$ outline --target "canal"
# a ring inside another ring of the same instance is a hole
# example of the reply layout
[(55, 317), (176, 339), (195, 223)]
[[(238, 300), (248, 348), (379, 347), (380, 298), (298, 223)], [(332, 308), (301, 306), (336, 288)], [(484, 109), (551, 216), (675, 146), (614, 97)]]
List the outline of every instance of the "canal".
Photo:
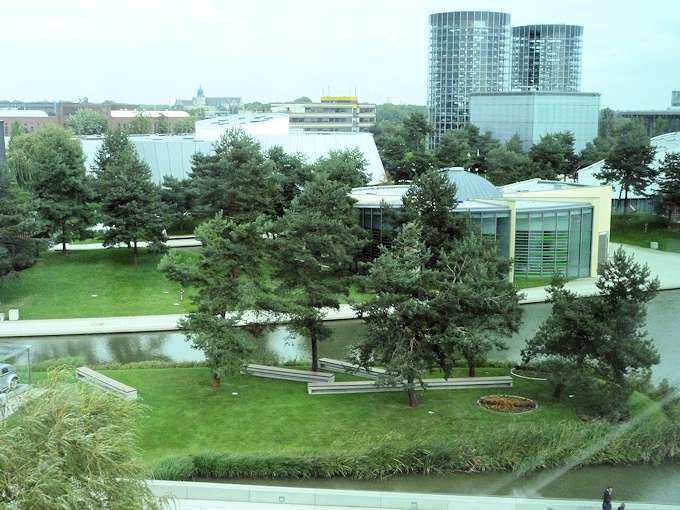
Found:
[[(274, 480), (270, 484), (334, 488), (463, 494), (535, 496), (562, 498), (595, 499), (599, 497), (603, 487), (610, 483), (615, 489), (614, 497), (616, 501), (637, 501), (680, 504), (680, 463), (660, 466), (587, 467), (568, 471), (543, 471), (520, 478), (515, 473), (460, 473), (440, 475), (394, 477), (386, 480), (361, 481), (344, 479), (297, 481)], [(180, 332), (161, 333), (94, 335), (7, 339), (1, 341), (32, 345), (35, 361), (76, 356), (82, 357), (89, 363), (114, 361), (123, 363), (148, 360), (197, 361), (203, 359), (202, 354), (190, 347)], [(677, 327), (680, 310), (680, 290), (661, 292), (648, 306), (647, 329), (661, 354), (661, 363), (654, 368), (654, 379), (666, 378), (680, 385), (680, 372), (676, 369), (680, 359), (680, 332)], [(309, 359), (309, 346), (305, 339), (291, 333), (282, 325), (271, 332), (262, 340), (260, 348), (275, 356), (281, 361)], [(524, 305), (524, 321), (520, 332), (507, 340), (508, 350), (493, 353), (491, 359), (502, 361), (516, 361), (527, 337), (532, 336), (550, 311), (550, 304)], [(339, 321), (328, 323), (332, 330), (332, 338), (320, 344), (320, 354), (325, 357), (342, 358), (350, 345), (360, 341), (363, 329), (360, 321)], [(258, 480), (244, 483), (269, 483)]]

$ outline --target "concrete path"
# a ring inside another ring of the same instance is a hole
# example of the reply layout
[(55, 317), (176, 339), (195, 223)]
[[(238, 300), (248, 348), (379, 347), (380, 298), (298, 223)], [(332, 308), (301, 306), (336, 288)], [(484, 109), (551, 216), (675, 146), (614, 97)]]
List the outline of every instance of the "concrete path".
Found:
[[(16, 337), (39, 336), (147, 332), (173, 331), (178, 329), (177, 322), (184, 315), (176, 314), (172, 315), (161, 315), (68, 319), (0, 321), (0, 337)], [(652, 274), (659, 277), (662, 289), (671, 289), (680, 288), (680, 254), (660, 251), (627, 245), (623, 248), (640, 262), (647, 263), (652, 269)], [(585, 278), (567, 282), (566, 287), (580, 296), (596, 295), (598, 291), (595, 285), (596, 278)], [(356, 312), (347, 304), (342, 304), (339, 310), (326, 309), (325, 320), (332, 321), (337, 320), (356, 319)], [(526, 304), (545, 302), (548, 298), (545, 286), (521, 290), (525, 296), (521, 303)], [(244, 322), (263, 321), (262, 317), (254, 313), (245, 314)], [(285, 323), (286, 317), (270, 317), (266, 320)], [(610, 254), (620, 245), (611, 242)]]
[[(171, 238), (166, 241), (166, 246), (173, 248), (192, 247), (201, 246), (201, 242), (194, 238)], [(66, 248), (67, 251), (78, 251), (97, 250), (108, 249), (111, 247), (104, 247), (102, 243), (71, 244), (67, 243)], [(50, 251), (56, 251), (54, 252), (62, 251), (62, 244), (51, 246)], [(148, 247), (149, 243), (145, 241), (139, 241), (138, 247), (143, 248)], [(128, 246), (124, 244), (120, 244), (115, 247), (118, 248), (125, 248)]]
[[(149, 485), (156, 496), (170, 496), (175, 499), (166, 507), (181, 510), (310, 510), (314, 509), (339, 510), (416, 509), (424, 510), (601, 510), (601, 501), (507, 497), (463, 496), (435, 494), (343, 490), (209, 483), (187, 482), (149, 481)], [(651, 504), (627, 502), (626, 507), (637, 510), (680, 510), (680, 506)]]

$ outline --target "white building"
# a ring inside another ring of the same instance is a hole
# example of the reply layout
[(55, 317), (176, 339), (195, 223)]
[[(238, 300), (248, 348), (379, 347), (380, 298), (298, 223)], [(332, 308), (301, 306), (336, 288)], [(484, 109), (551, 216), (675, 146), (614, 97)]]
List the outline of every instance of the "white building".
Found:
[(360, 103), (357, 96), (322, 96), (319, 103), (280, 103), (271, 105), (272, 112), (288, 114), (291, 128), (297, 131), (314, 132), (369, 132), (376, 124), (376, 104)]
[(569, 131), (574, 135), (574, 146), (576, 151), (580, 151), (597, 136), (599, 116), (600, 95), (596, 93), (528, 92), (517, 92), (474, 93), (470, 95), (470, 123), (478, 127), (481, 132), (491, 132), (494, 137), (506, 143), (516, 133), (521, 139), (525, 150), (539, 142), (541, 137), (547, 134)]

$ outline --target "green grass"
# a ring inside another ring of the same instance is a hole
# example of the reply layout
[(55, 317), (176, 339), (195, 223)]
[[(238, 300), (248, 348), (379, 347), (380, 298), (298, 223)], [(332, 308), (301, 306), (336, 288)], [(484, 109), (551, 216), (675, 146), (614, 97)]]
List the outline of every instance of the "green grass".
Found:
[(54, 252), (44, 253), (33, 267), (18, 273), (2, 282), (0, 286), (0, 309), (19, 308), (22, 319), (39, 319), (163, 314), (182, 313), (189, 310), (190, 303), (187, 297), (177, 307), (173, 304), (179, 302), (179, 286), (165, 278), (157, 269), (160, 255), (140, 251), (138, 265), (133, 264), (132, 254), (126, 249), (75, 251), (66, 253)]
[[(223, 379), (221, 390), (211, 389), (209, 371), (205, 368), (177, 368), (172, 369), (142, 369), (102, 371), (108, 375), (136, 388), (149, 412), (141, 427), (141, 446), (145, 460), (151, 464), (168, 457), (209, 452), (240, 454), (314, 454), (362, 451), (382, 442), (397, 447), (406, 447), (418, 441), (436, 441), (445, 439), (453, 434), (475, 436), (520, 423), (528, 425), (539, 423), (578, 422), (574, 410), (567, 405), (550, 402), (548, 385), (522, 381), (515, 384), (512, 393), (539, 399), (541, 406), (536, 412), (518, 416), (508, 416), (491, 413), (475, 405), (481, 395), (505, 391), (496, 389), (418, 392), (422, 403), (414, 409), (407, 407), (405, 394), (401, 392), (351, 395), (307, 395), (305, 385), (300, 383), (243, 376), (234, 376)], [(479, 375), (495, 375), (508, 373), (508, 368), (479, 369)], [(460, 369), (455, 375), (462, 376), (465, 369)]]
[(659, 242), (659, 249), (666, 251), (676, 252), (680, 252), (680, 231), (668, 231), (668, 224), (665, 218), (653, 215), (632, 214), (626, 215), (617, 214), (612, 216), (611, 221), (611, 241), (614, 242), (635, 245), (649, 248), (652, 241)]

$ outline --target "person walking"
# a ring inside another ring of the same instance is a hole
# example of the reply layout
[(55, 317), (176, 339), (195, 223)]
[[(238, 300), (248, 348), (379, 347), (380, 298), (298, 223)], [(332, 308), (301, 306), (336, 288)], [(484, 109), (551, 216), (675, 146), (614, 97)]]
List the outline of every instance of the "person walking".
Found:
[(612, 510), (612, 498), (613, 488), (608, 486), (605, 490), (603, 495), (602, 510)]

